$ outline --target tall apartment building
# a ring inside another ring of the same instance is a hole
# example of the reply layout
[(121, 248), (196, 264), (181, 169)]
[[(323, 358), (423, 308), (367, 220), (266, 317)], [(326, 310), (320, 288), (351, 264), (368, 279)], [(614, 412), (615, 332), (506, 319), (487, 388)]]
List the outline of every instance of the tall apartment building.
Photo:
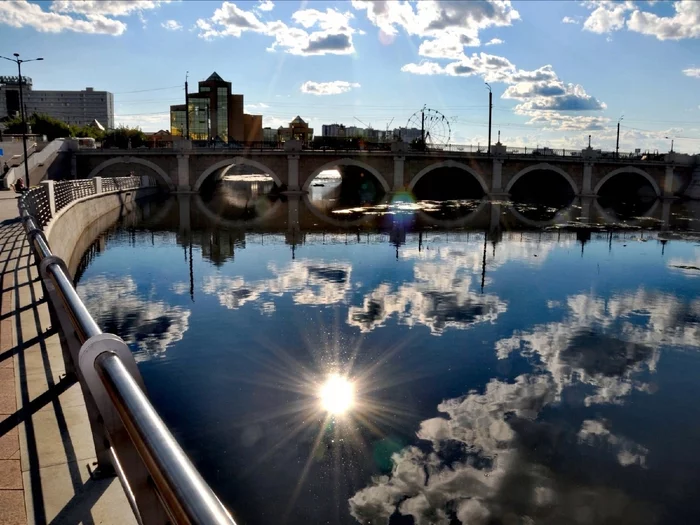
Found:
[[(84, 90), (74, 91), (34, 90), (31, 77), (23, 77), (23, 95), (25, 110), (28, 117), (35, 113), (48, 115), (72, 125), (89, 125), (96, 119), (104, 128), (114, 128), (114, 101), (112, 93), (105, 91), (95, 91), (92, 87), (88, 87)], [(0, 76), (0, 119), (8, 117), (12, 118), (20, 113), (19, 82), (19, 76)]]
[(231, 83), (224, 80), (215, 72), (205, 80), (198, 83), (198, 92), (187, 94), (187, 104), (182, 104), (170, 106), (171, 128), (171, 134), (175, 136), (186, 136), (187, 122), (187, 115), (189, 112), (189, 139), (199, 141), (214, 140), (244, 142), (259, 142), (263, 140), (262, 121), (262, 115), (251, 115), (244, 113), (244, 95), (231, 93)]

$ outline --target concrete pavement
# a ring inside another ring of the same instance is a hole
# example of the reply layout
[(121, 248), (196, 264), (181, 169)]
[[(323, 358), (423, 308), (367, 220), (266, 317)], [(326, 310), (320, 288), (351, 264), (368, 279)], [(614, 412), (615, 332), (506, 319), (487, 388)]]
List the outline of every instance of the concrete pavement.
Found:
[(111, 524), (132, 524), (136, 522), (117, 478), (99, 479), (93, 476), (95, 453), (83, 397), (78, 383), (66, 377), (59, 335), (53, 327), (39, 275), (17, 211), (17, 194), (9, 191), (0, 191), (0, 262), (2, 294), (0, 308), (0, 524), (15, 525), (54, 523)]

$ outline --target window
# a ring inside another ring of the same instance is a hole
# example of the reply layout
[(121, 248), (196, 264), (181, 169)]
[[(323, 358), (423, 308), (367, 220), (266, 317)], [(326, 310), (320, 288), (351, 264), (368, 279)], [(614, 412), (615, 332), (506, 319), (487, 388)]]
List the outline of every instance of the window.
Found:
[(217, 88), (217, 134), (223, 141), (228, 142), (228, 92), (227, 88)]

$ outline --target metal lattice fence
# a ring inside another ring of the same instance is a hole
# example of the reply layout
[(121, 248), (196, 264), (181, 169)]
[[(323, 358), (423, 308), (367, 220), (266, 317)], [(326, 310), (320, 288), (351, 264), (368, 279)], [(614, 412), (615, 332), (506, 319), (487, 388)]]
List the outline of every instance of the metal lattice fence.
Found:
[(42, 185), (38, 187), (32, 188), (23, 195), (20, 201), (20, 206), (24, 205), (35, 218), (40, 223), (42, 227), (46, 225), (51, 218), (51, 213), (48, 187)]
[[(25, 209), (44, 227), (52, 218), (50, 188), (53, 188), (54, 212), (57, 212), (69, 205), (73, 201), (96, 194), (96, 184), (94, 179), (84, 179), (69, 181), (55, 181), (52, 185), (44, 184), (32, 188), (23, 194), (19, 201), (19, 207)], [(122, 191), (139, 188), (143, 186), (142, 182), (146, 182), (145, 186), (150, 186), (154, 183), (150, 178), (144, 181), (141, 177), (129, 176), (103, 179), (102, 186), (102, 193), (117, 191)]]

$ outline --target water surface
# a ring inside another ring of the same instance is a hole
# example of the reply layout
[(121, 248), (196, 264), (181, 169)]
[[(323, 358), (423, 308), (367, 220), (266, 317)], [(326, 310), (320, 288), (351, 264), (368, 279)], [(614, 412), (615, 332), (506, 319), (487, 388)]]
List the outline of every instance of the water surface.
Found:
[[(239, 524), (370, 523), (374, 524), (601, 523), (696, 523), (700, 517), (700, 405), (700, 237), (692, 233), (698, 222), (682, 204), (674, 205), (669, 220), (630, 218), (627, 229), (581, 222), (582, 205), (563, 212), (478, 202), (456, 206), (474, 219), (463, 220), (423, 203), (393, 202), (406, 212), (388, 214), (380, 202), (368, 213), (340, 214), (322, 198), (261, 197), (270, 187), (211, 198), (183, 197), (144, 204), (138, 216), (107, 232), (93, 245), (80, 269), (79, 292), (102, 328), (121, 335), (133, 350), (154, 405)], [(354, 403), (342, 414), (328, 413), (329, 401), (320, 397), (327, 379), (335, 376), (348, 379), (354, 389)], [(534, 231), (524, 218), (557, 225)]]

